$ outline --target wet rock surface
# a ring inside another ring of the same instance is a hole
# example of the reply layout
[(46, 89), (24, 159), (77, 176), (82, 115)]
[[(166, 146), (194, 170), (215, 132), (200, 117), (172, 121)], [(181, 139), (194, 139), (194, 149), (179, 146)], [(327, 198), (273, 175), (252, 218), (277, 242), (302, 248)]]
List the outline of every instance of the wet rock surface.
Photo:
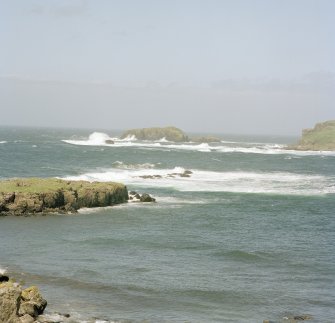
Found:
[(147, 179), (154, 179), (171, 178), (184, 177), (182, 178), (192, 177), (190, 176), (194, 173), (193, 172), (189, 170), (184, 170), (186, 171), (177, 173), (179, 172), (170, 173), (164, 176), (162, 175), (157, 174), (151, 175), (143, 175), (139, 176), (140, 178)]
[(140, 194), (135, 191), (131, 191), (130, 193), (129, 191), (129, 200), (132, 202), (145, 202), (143, 203), (150, 202), (156, 202), (156, 199), (149, 194), (147, 193)]

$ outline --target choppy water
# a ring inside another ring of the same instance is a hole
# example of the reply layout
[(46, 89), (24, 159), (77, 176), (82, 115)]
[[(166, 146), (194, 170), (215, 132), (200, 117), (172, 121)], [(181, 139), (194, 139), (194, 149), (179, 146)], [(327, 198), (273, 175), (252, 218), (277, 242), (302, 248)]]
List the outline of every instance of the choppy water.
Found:
[[(334, 322), (335, 316), (335, 154), (327, 152), (298, 152), (282, 150), (282, 144), (295, 140), (291, 138), (255, 138), (222, 136), (225, 141), (217, 144), (178, 144), (161, 140), (157, 142), (141, 142), (134, 140), (117, 140), (114, 146), (105, 145), (104, 140), (110, 136), (115, 140), (116, 132), (105, 135), (82, 130), (0, 128), (0, 178), (39, 176), (105, 181), (114, 180), (127, 184), (129, 190), (152, 193), (157, 199), (157, 204), (140, 204), (130, 203), (110, 208), (86, 210), (77, 215), (58, 215), (23, 217), (0, 217), (0, 266), (28, 284), (37, 284), (49, 302), (48, 311), (68, 312), (80, 320), (96, 317), (100, 319), (161, 322), (260, 322), (264, 319), (278, 319), (291, 314), (312, 314), (315, 322)], [(192, 177), (168, 176), (191, 169)], [(155, 179), (139, 177), (146, 175), (161, 175)]]

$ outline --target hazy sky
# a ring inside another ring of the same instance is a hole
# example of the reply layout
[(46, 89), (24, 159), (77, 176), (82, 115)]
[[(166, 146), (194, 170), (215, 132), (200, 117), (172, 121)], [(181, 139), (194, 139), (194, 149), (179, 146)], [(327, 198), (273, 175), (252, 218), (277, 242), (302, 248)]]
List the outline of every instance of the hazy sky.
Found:
[(298, 134), (302, 128), (313, 126), (315, 122), (335, 118), (335, 0), (127, 0), (0, 0), (0, 124), (41, 126), (107, 128), (113, 129), (173, 125), (192, 131), (233, 133)]

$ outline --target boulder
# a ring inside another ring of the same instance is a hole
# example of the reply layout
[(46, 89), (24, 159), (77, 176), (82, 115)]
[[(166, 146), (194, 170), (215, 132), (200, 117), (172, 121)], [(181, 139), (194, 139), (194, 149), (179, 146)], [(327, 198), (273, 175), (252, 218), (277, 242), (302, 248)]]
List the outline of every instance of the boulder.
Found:
[(114, 140), (108, 139), (106, 141), (105, 139), (105, 144), (113, 144), (116, 142), (112, 141)]
[(150, 194), (145, 193), (140, 197), (140, 202), (154, 202), (157, 200), (149, 195)]
[(9, 277), (5, 275), (1, 274), (0, 275), (0, 283), (4, 282), (8, 282), (9, 281)]
[(18, 318), (18, 313), (20, 304), (21, 296), (21, 288), (10, 282), (0, 283), (0, 322), (16, 323)]
[[(22, 302), (20, 309), (21, 311), (21, 307), (24, 305), (27, 309), (36, 311), (37, 315), (42, 314), (47, 305), (47, 302), (41, 295), (38, 288), (36, 286), (32, 286), (22, 291), (22, 296), (21, 294)], [(32, 315), (30, 316), (35, 316), (28, 312), (25, 313)]]
[(35, 322), (35, 318), (29, 315), (30, 314), (26, 314), (22, 316), (18, 319), (21, 320), (18, 322), (23, 323), (33, 323)]

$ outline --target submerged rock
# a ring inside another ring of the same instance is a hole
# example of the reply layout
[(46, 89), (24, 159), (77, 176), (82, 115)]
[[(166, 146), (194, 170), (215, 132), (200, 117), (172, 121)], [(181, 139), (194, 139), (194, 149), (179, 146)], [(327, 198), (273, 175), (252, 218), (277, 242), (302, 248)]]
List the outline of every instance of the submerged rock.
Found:
[(75, 213), (79, 208), (86, 207), (103, 207), (117, 204), (127, 202), (128, 198), (128, 192), (126, 186), (120, 183), (106, 182), (102, 183), (96, 182), (91, 183), (84, 181), (68, 181), (52, 178), (45, 179), (39, 178), (27, 178), (25, 179), (15, 179), (0, 181), (0, 215), (27, 215), (31, 214), (56, 212), (61, 213)]

